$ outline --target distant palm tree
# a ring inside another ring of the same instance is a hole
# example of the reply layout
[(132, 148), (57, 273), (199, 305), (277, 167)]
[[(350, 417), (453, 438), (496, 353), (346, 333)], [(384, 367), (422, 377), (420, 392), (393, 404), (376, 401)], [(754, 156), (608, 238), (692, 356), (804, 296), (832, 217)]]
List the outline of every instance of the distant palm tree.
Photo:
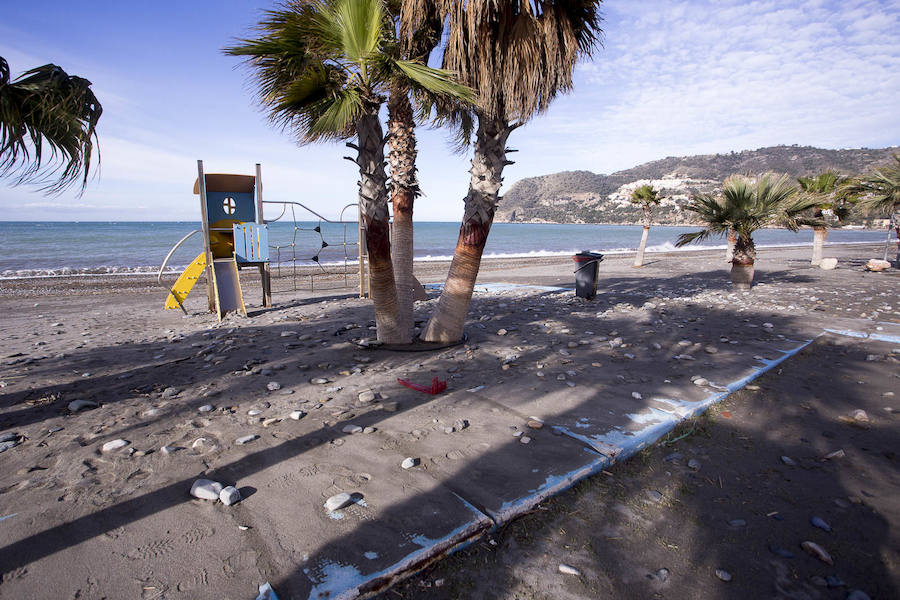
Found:
[(260, 101), (275, 124), (295, 132), (300, 143), (357, 138), (357, 144), (347, 144), (358, 152), (353, 161), (359, 168), (359, 203), (364, 222), (378, 340), (389, 343), (406, 343), (412, 338), (400, 315), (391, 257), (387, 180), (384, 152), (385, 137), (378, 113), (393, 85), (405, 89), (423, 89), (439, 96), (466, 96), (466, 88), (456, 83), (450, 73), (397, 57), (393, 24), (382, 0), (292, 0), (281, 9), (266, 12), (267, 18), (260, 23), (261, 37), (224, 49), (228, 55), (244, 56), (255, 70)]
[(823, 222), (822, 226), (814, 227), (814, 237), (811, 263), (814, 267), (822, 263), (824, 251), (824, 246), (828, 233), (828, 224), (825, 218), (825, 211), (830, 212), (838, 221), (844, 219), (849, 213), (848, 201), (845, 194), (839, 194), (840, 187), (845, 178), (830, 170), (813, 177), (798, 177), (797, 180), (803, 193), (817, 201), (813, 209), (813, 216)]
[(90, 172), (92, 154), (97, 137), (96, 129), (103, 108), (90, 88), (91, 82), (80, 77), (70, 76), (58, 66), (49, 64), (29, 70), (14, 81), (10, 79), (10, 69), (6, 60), (0, 56), (0, 177), (11, 177), (14, 185), (35, 184), (48, 193), (57, 193), (79, 181), (83, 193)]
[(644, 254), (651, 223), (651, 206), (660, 204), (660, 199), (656, 190), (650, 184), (645, 184), (640, 186), (633, 191), (630, 198), (631, 203), (641, 206), (642, 212), (642, 222), (643, 228), (642, 235), (638, 250), (632, 267), (638, 268), (643, 265)]
[(438, 0), (447, 25), (442, 66), (458, 75), (461, 81), (477, 92), (475, 107), (437, 106), (445, 121), (458, 127), (458, 141), (466, 143), (474, 132), (475, 142), (463, 217), (453, 260), (438, 304), (422, 335), (426, 341), (452, 342), (461, 339), (482, 256), (498, 202), (504, 167), (512, 163), (507, 158), (507, 139), (511, 132), (548, 107), (558, 94), (571, 90), (573, 71), (579, 59), (590, 54), (599, 44), (601, 16), (599, 10), (600, 0), (474, 0), (464, 1)]
[[(847, 181), (841, 188), (845, 193), (856, 195), (859, 199), (858, 204), (865, 212), (886, 215), (890, 215), (892, 225), (895, 229), (899, 243), (900, 241), (900, 155), (893, 154), (894, 162), (879, 168), (875, 168), (870, 172), (861, 176)], [(898, 245), (897, 263), (900, 263), (900, 243)], [(887, 246), (885, 252), (885, 261), (887, 256)]]
[(721, 194), (715, 196), (704, 194), (695, 196), (684, 208), (695, 213), (707, 225), (704, 230), (680, 235), (676, 243), (679, 247), (733, 231), (737, 235), (732, 262), (731, 279), (737, 289), (749, 289), (752, 284), (756, 251), (752, 236), (756, 230), (769, 226), (779, 225), (796, 232), (800, 226), (818, 226), (822, 221), (803, 215), (815, 206), (815, 200), (799, 195), (788, 176), (768, 173), (754, 179), (739, 175), (732, 175), (724, 181)]

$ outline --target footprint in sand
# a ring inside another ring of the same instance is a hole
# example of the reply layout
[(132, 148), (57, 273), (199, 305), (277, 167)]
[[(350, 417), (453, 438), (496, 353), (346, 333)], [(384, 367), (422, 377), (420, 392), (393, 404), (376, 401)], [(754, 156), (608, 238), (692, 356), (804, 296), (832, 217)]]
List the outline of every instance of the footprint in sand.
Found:
[(201, 569), (200, 571), (184, 581), (178, 583), (176, 589), (180, 592), (187, 592), (207, 587), (208, 585), (208, 574), (205, 569)]
[(154, 559), (169, 553), (174, 550), (174, 543), (172, 539), (168, 538), (162, 538), (138, 547), (129, 552), (126, 557), (132, 560), (149, 560)]
[(188, 544), (194, 544), (212, 536), (215, 532), (214, 528), (205, 526), (198, 526), (190, 529), (181, 535), (181, 540)]

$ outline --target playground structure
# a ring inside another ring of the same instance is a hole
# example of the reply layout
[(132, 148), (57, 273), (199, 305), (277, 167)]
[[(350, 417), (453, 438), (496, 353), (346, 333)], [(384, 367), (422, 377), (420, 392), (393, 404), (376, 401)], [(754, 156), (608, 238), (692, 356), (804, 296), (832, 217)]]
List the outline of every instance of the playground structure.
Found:
[[(184, 301), (202, 276), (206, 276), (209, 311), (217, 314), (219, 321), (231, 310), (247, 316), (239, 274), (243, 267), (258, 267), (261, 282), (263, 307), (271, 306), (270, 248), (276, 252), (276, 267), (280, 276), (282, 268), (282, 252), (290, 266), (294, 290), (299, 276), (308, 276), (312, 291), (316, 274), (343, 275), (344, 287), (349, 287), (349, 247), (357, 246), (359, 289), (360, 297), (366, 297), (368, 289), (365, 266), (364, 235), (359, 220), (350, 222), (343, 219), (344, 212), (351, 207), (358, 207), (355, 203), (343, 207), (339, 221), (328, 220), (299, 202), (281, 201), (263, 201), (262, 191), (261, 166), (257, 163), (255, 176), (228, 174), (204, 174), (203, 161), (198, 159), (198, 176), (192, 192), (200, 197), (202, 227), (187, 234), (170, 250), (159, 270), (157, 281), (169, 291), (165, 305), (166, 309), (180, 308), (187, 315)], [(171, 287), (162, 283), (162, 276), (172, 256), (184, 243), (198, 233), (202, 234), (203, 250), (186, 268)], [(293, 231), (290, 243), (270, 246), (268, 223), (278, 221), (287, 214), (289, 206), (293, 220)], [(343, 246), (343, 272), (328, 272), (321, 263), (319, 255), (326, 247)], [(306, 231), (316, 232), (320, 245), (312, 257), (300, 257), (297, 253), (297, 234)], [(339, 244), (326, 242), (322, 230), (322, 221), (343, 226), (343, 241)], [(296, 206), (319, 218), (319, 224), (313, 227), (298, 226)], [(281, 204), (281, 214), (270, 222), (263, 219), (263, 204)], [(309, 261), (318, 267), (315, 272), (299, 273), (297, 262)], [(347, 226), (351, 224), (357, 228), (357, 240), (348, 241)]]

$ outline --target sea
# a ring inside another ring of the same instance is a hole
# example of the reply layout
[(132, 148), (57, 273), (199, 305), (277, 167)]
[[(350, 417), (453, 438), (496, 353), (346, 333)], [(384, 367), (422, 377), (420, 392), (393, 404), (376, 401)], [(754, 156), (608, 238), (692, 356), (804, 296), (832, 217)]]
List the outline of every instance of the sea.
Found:
[[(199, 222), (0, 222), (0, 279), (109, 274), (156, 273), (170, 251), (181, 239), (199, 229)], [(585, 250), (611, 254), (633, 252), (641, 239), (641, 226), (634, 225), (496, 223), (492, 227), (484, 256), (497, 258), (564, 256)], [(357, 253), (357, 223), (301, 222), (277, 222), (269, 224), (270, 260), (274, 265), (325, 265), (356, 261)], [(443, 261), (452, 258), (459, 230), (459, 222), (415, 222), (415, 259), (421, 261)], [(754, 239), (758, 247), (812, 245), (812, 231), (808, 229), (795, 233), (780, 229), (767, 229), (756, 232)], [(676, 238), (684, 232), (695, 231), (697, 227), (653, 226), (649, 234), (647, 252), (674, 251)], [(828, 238), (827, 244), (842, 244), (886, 241), (887, 231), (849, 229), (833, 229)], [(180, 271), (201, 252), (202, 243), (199, 231), (187, 239), (170, 257), (166, 271)], [(725, 246), (725, 239), (712, 239), (698, 245), (693, 244), (677, 250), (687, 251)]]

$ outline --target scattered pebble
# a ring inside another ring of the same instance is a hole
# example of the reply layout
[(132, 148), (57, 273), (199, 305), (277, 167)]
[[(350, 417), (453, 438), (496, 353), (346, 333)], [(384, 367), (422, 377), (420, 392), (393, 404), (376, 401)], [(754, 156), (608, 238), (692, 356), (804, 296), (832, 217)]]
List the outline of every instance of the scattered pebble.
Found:
[(303, 418), (307, 413), (301, 410), (293, 410), (289, 415), (290, 418), (294, 420), (299, 420)]
[(241, 437), (235, 440), (235, 445), (243, 445), (253, 441), (259, 438), (259, 436), (255, 434), (245, 436)]
[(560, 573), (568, 575), (579, 576), (581, 575), (581, 572), (573, 566), (566, 564), (559, 564), (558, 569)]
[(404, 469), (410, 469), (418, 465), (420, 461), (418, 458), (408, 457), (402, 461), (401, 466)]
[(725, 582), (729, 582), (732, 580), (732, 576), (729, 572), (722, 569), (717, 569), (715, 572), (716, 576), (721, 580)]
[(691, 469), (695, 471), (699, 471), (701, 467), (701, 463), (697, 460), (692, 458), (688, 462), (687, 466)]
[(272, 382), (267, 383), (266, 388), (270, 391), (276, 391), (282, 388), (280, 383), (276, 381), (272, 381)]
[(810, 521), (811, 525), (830, 533), (832, 529), (828, 523), (821, 518), (817, 516), (813, 516)]
[(191, 495), (197, 498), (207, 500), (212, 500), (214, 501), (220, 498), (220, 494), (224, 487), (221, 483), (206, 479), (197, 479), (192, 485), (190, 492)]
[(92, 408), (97, 408), (99, 405), (95, 402), (87, 400), (74, 400), (68, 404), (68, 411), (75, 413), (85, 409)]
[(117, 439), (104, 443), (102, 447), (102, 452), (109, 452), (117, 450), (127, 446), (130, 442), (123, 439)]
[(811, 541), (805, 541), (801, 543), (802, 549), (812, 556), (830, 565), (833, 565), (833, 559), (821, 546)]
[(202, 413), (210, 412), (214, 410), (213, 406), (209, 404), (205, 404), (205, 405), (198, 407), (198, 411)]
[(532, 437), (522, 435), (519, 440), (521, 444), (528, 444), (532, 441)]
[(376, 399), (376, 394), (371, 390), (364, 390), (358, 394), (358, 400), (362, 403), (370, 403)]
[(343, 492), (330, 497), (326, 501), (324, 505), (327, 510), (332, 512), (345, 507), (353, 503), (353, 499), (349, 493)]
[(343, 426), (342, 431), (343, 433), (354, 434), (360, 433), (364, 430), (361, 426), (350, 424)]
[(238, 489), (233, 486), (227, 486), (221, 490), (218, 496), (219, 499), (224, 505), (229, 506), (241, 500), (242, 498)]
[(797, 464), (794, 460), (787, 456), (781, 456), (781, 461), (786, 465), (790, 466), (794, 466)]

